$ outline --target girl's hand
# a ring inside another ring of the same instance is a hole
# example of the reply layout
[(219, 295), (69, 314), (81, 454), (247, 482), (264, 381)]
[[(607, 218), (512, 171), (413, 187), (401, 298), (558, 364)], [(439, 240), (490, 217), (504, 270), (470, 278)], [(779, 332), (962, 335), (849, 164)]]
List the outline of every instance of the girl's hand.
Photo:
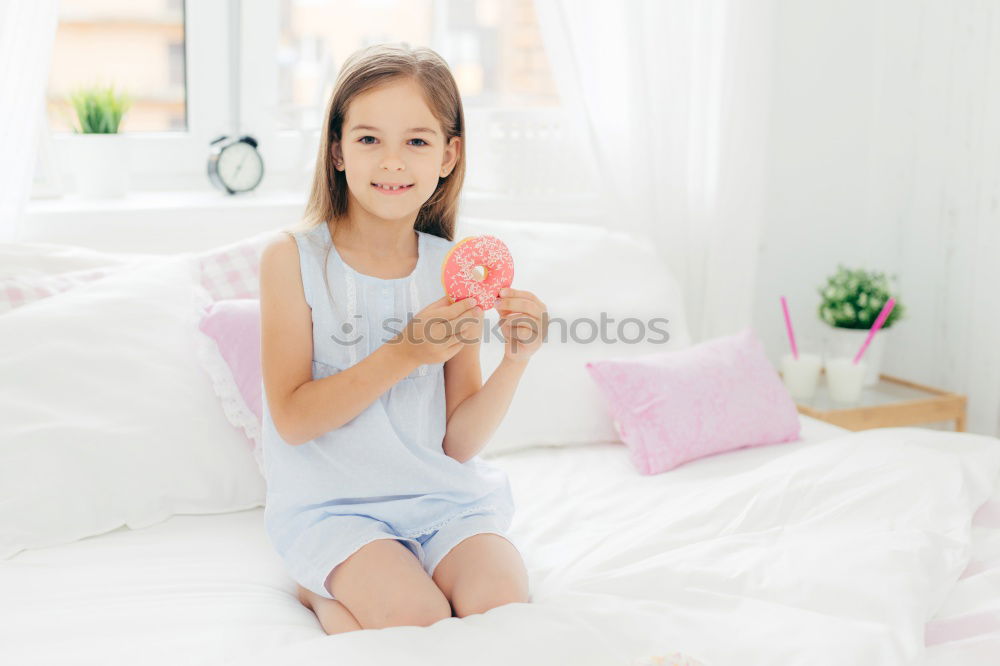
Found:
[(420, 365), (438, 363), (447, 361), (461, 350), (463, 344), (477, 341), (481, 333), (483, 314), (473, 297), (451, 303), (449, 297), (445, 296), (430, 304), (413, 316), (402, 331), (389, 342), (403, 345), (406, 354)]
[(547, 307), (530, 291), (507, 289), (501, 290), (500, 297), (495, 306), (501, 316), (500, 328), (506, 342), (505, 358), (517, 362), (526, 362), (540, 347), (546, 336), (548, 321)]

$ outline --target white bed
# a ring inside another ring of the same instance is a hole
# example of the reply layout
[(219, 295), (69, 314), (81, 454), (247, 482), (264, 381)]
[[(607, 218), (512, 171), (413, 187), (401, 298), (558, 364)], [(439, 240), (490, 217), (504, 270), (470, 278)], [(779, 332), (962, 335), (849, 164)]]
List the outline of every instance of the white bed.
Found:
[[(449, 619), (427, 628), (404, 627), (326, 636), (313, 615), (295, 600), (294, 587), (265, 537), (262, 508), (218, 515), (179, 516), (140, 530), (121, 529), (66, 545), (25, 551), (0, 564), (0, 664), (389, 664), (629, 664), (642, 657), (681, 650), (710, 664), (919, 664), (924, 618), (936, 612), (949, 591), (943, 618), (996, 608), (1000, 569), (989, 569), (954, 584), (970, 557), (985, 562), (1000, 555), (1000, 529), (981, 527), (969, 533), (967, 510), (982, 499), (979, 484), (995, 477), (1000, 449), (979, 436), (904, 429), (852, 433), (803, 416), (803, 441), (733, 452), (697, 461), (663, 474), (643, 478), (631, 468), (623, 444), (528, 449), (491, 459), (510, 473), (518, 510), (511, 532), (528, 564), (533, 603), (504, 606), (474, 617)], [(928, 650), (929, 664), (994, 664), (1000, 634), (980, 634), (962, 641), (945, 640)], [(937, 479), (920, 481), (930, 465), (937, 465)], [(987, 489), (1000, 507), (1000, 488)], [(931, 503), (919, 501), (921, 483)]]
[[(532, 601), (422, 628), (403, 627), (326, 636), (314, 615), (295, 599), (294, 586), (263, 530), (262, 484), (246, 438), (223, 415), (209, 379), (194, 357), (192, 298), (176, 266), (164, 272), (105, 278), (0, 316), (0, 536), (8, 558), (0, 560), (0, 664), (483, 664), (628, 666), (680, 651), (709, 666), (863, 664), (993, 665), (1000, 650), (1000, 438), (906, 427), (852, 433), (804, 416), (801, 441), (739, 450), (694, 461), (662, 474), (642, 476), (633, 467), (581, 368), (583, 360), (613, 351), (609, 345), (555, 345), (526, 372), (507, 416), (483, 455), (509, 473), (518, 509), (510, 533), (528, 565)], [(689, 343), (672, 278), (633, 242), (607, 233), (547, 225), (465, 228), (502, 234), (520, 259), (519, 285), (537, 291), (555, 314), (580, 315), (602, 308), (644, 314), (671, 313), (678, 345)], [(0, 277), (30, 276), (37, 289), (61, 290), (53, 279), (109, 265), (155, 264), (150, 257), (111, 255), (45, 245), (0, 245)], [(651, 291), (622, 293), (612, 280), (648, 281)], [(594, 284), (577, 285), (573, 264), (605, 267), (588, 273)], [(498, 361), (503, 346), (484, 347), (484, 373)], [(75, 373), (66, 392), (60, 374), (67, 366)], [(545, 253), (561, 247), (562, 266)], [(628, 354), (650, 350), (634, 344)]]

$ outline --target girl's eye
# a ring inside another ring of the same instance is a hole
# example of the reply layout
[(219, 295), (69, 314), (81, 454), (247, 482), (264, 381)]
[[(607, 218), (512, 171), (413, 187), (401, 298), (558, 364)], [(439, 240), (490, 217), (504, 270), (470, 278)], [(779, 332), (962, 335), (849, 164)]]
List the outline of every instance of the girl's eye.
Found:
[[(374, 137), (370, 136), (363, 136), (358, 140), (365, 145), (372, 145), (372, 144), (364, 140), (369, 139), (374, 139)], [(428, 145), (425, 140), (419, 138), (415, 138), (411, 141), (418, 141), (422, 142), (417, 147), (422, 147)]]

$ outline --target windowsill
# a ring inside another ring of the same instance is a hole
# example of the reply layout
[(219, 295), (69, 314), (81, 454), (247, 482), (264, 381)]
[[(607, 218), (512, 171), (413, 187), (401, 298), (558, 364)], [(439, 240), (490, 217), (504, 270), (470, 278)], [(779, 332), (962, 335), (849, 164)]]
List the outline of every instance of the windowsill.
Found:
[[(56, 198), (41, 198), (28, 200), (25, 211), (28, 221), (72, 215), (75, 219), (94, 213), (114, 217), (119, 215), (135, 223), (135, 213), (165, 213), (207, 211), (215, 211), (304, 208), (307, 201), (307, 192), (286, 190), (258, 191), (229, 195), (213, 190), (192, 191), (161, 191), (129, 192), (122, 198), (88, 199), (71, 194)], [(464, 190), (461, 196), (460, 213), (476, 217), (483, 217), (502, 212), (527, 219), (571, 218), (593, 213), (597, 199), (593, 194), (585, 192), (531, 196), (525, 195), (507, 195), (487, 192)]]
[(26, 207), (26, 213), (29, 218), (37, 215), (76, 214), (91, 212), (108, 213), (150, 211), (172, 211), (196, 209), (228, 209), (245, 207), (296, 206), (305, 204), (307, 195), (303, 192), (283, 191), (255, 191), (232, 195), (228, 195), (212, 190), (198, 191), (164, 191), (128, 192), (123, 198), (87, 199), (73, 194), (51, 199), (30, 199)]
[(208, 189), (195, 190), (130, 192), (122, 198), (86, 199), (73, 195), (49, 199), (33, 199), (27, 203), (20, 238), (24, 242), (78, 245), (106, 251), (167, 253), (204, 250), (267, 231), (273, 231), (293, 225), (301, 219), (307, 199), (306, 192), (260, 190), (231, 196)]
[[(131, 192), (121, 198), (94, 200), (71, 195), (50, 199), (33, 199), (27, 203), (20, 241), (78, 245), (111, 251), (144, 252), (177, 252), (207, 249), (267, 231), (274, 231), (291, 226), (301, 220), (308, 198), (308, 191), (262, 190), (235, 195), (204, 190)], [(594, 194), (586, 192), (543, 196), (506, 195), (465, 190), (460, 203), (460, 217), (486, 219), (600, 223), (602, 218), (599, 203)]]

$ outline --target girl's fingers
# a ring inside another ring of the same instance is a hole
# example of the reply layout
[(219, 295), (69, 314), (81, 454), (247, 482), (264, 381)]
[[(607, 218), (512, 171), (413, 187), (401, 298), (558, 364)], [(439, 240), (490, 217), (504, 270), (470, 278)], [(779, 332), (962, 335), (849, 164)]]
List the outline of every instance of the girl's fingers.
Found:
[(517, 338), (518, 340), (529, 339), (538, 334), (538, 330), (529, 325), (508, 322), (505, 324), (501, 323), (500, 330), (505, 339)]
[(476, 334), (478, 327), (474, 324), (470, 323), (460, 329), (458, 336), (465, 341), (472, 341), (479, 338)]
[(529, 340), (538, 334), (538, 331), (534, 328), (522, 326), (518, 326), (513, 329), (518, 337), (523, 340)]
[(541, 320), (537, 317), (524, 313), (517, 312), (501, 318), (500, 322), (505, 322), (511, 325), (536, 326), (540, 324)]
[(540, 319), (529, 315), (519, 314), (518, 316), (510, 318), (504, 320), (515, 326), (521, 327), (532, 330), (539, 330), (543, 327)]
[(447, 312), (448, 308), (452, 307), (453, 305), (449, 297), (446, 294), (445, 296), (427, 305), (423, 310), (426, 314), (439, 313), (443, 311)]
[[(476, 313), (475, 308), (477, 307), (474, 302), (472, 307), (453, 316), (446, 316), (447, 310), (437, 315), (430, 315), (428, 318), (428, 328), (434, 331), (439, 335), (453, 336), (465, 326), (468, 324), (476, 325), (483, 319), (482, 315)], [(454, 303), (454, 305), (460, 305), (461, 301)]]
[(506, 288), (506, 293), (503, 294), (503, 297), (512, 297), (521, 298), (538, 299), (532, 292), (525, 290), (521, 290), (510, 288)]
[(543, 312), (539, 315), (518, 311), (511, 311), (509, 312), (501, 313), (501, 318), (510, 320), (516, 322), (534, 322), (538, 325), (541, 325), (543, 321), (547, 322), (549, 320), (549, 316), (547, 312)]
[(509, 312), (521, 312), (540, 317), (543, 309), (542, 304), (535, 300), (531, 299), (516, 297), (506, 297), (498, 300), (495, 306), (501, 314)]
[(523, 340), (530, 341), (542, 335), (541, 328), (533, 323), (518, 323), (514, 324), (512, 329), (519, 338)]
[(480, 328), (479, 321), (474, 319), (467, 319), (464, 321), (458, 322), (449, 328), (448, 341), (450, 343), (454, 341), (465, 342), (475, 341), (478, 337), (475, 332)]
[[(478, 305), (475, 298), (469, 297), (454, 302), (443, 308), (443, 314), (446, 319), (455, 319)], [(448, 297), (445, 297), (447, 302)]]

